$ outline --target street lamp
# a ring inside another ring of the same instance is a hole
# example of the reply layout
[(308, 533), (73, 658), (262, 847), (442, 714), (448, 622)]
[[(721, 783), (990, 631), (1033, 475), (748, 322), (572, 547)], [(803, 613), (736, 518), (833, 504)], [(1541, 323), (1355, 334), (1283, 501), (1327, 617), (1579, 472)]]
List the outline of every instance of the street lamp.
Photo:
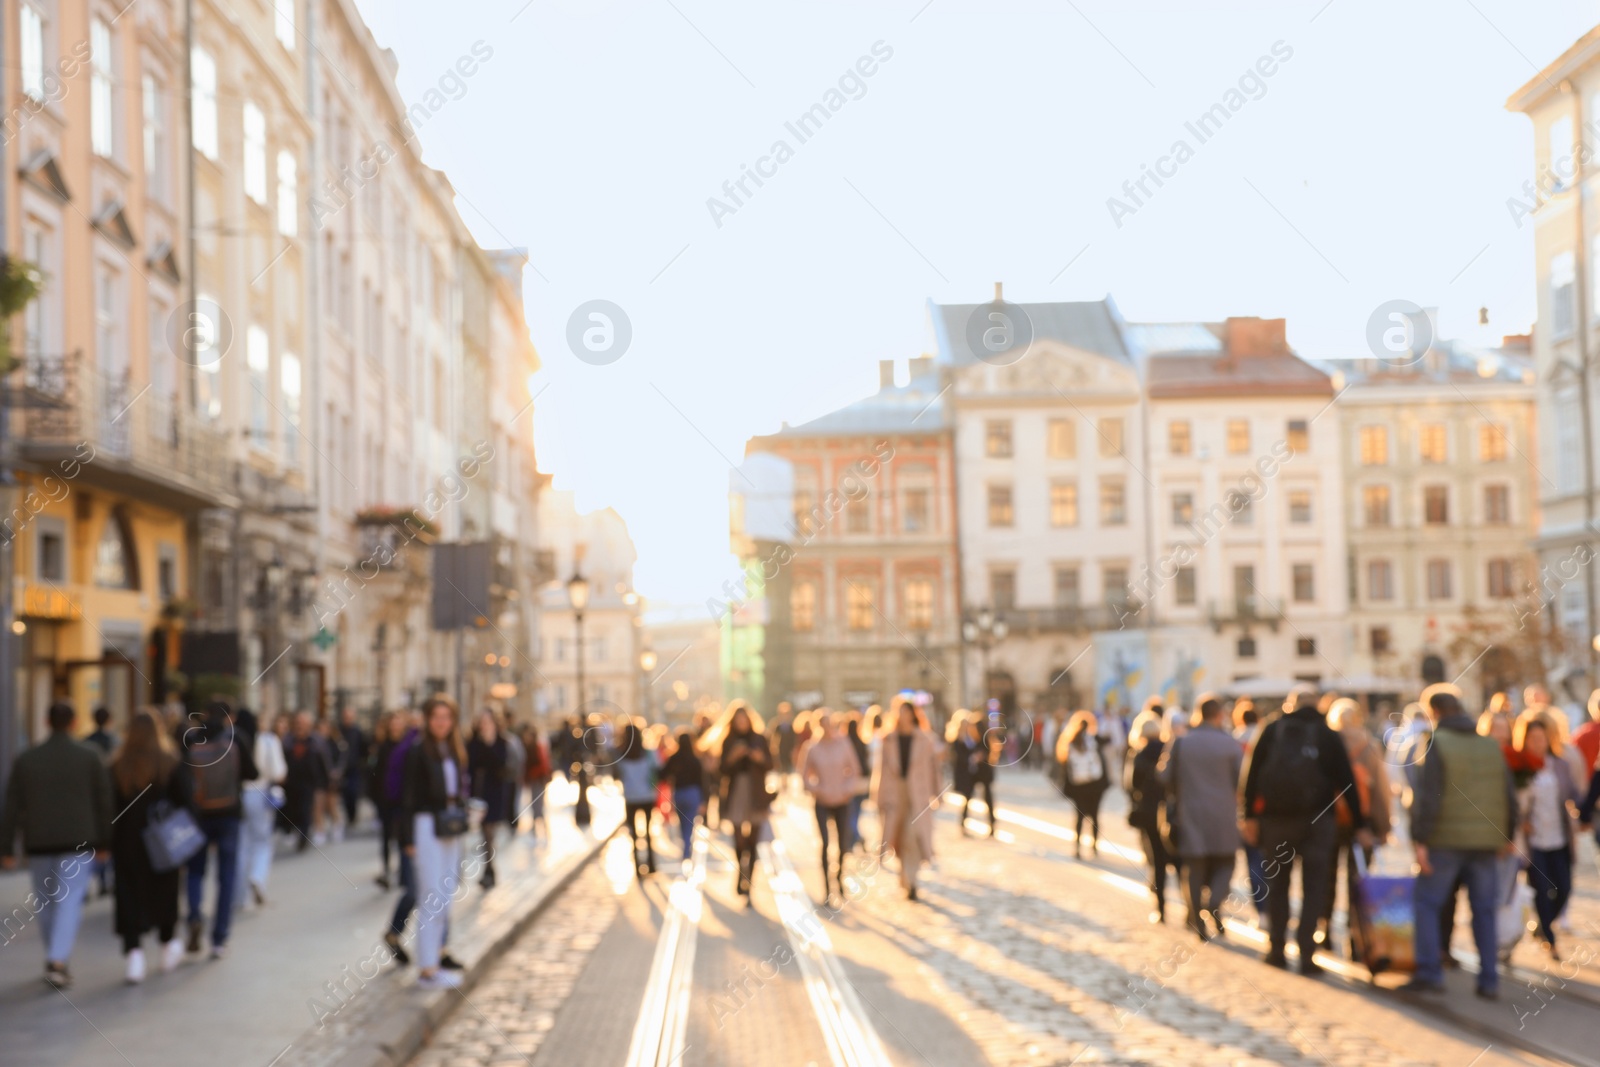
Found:
[(961, 630), (964, 641), (969, 645), (976, 644), (981, 651), (982, 679), (980, 686), (983, 702), (988, 700), (989, 672), (989, 653), (991, 648), (1005, 639), (1009, 631), (1007, 623), (988, 606), (977, 609), (975, 616), (970, 616), (963, 621)]
[(650, 718), (651, 708), (651, 694), (652, 680), (651, 675), (657, 665), (658, 659), (656, 652), (651, 649), (646, 649), (641, 652), (639, 662), (643, 678), (643, 709), (646, 719)]
[(579, 791), (574, 810), (575, 823), (581, 828), (587, 828), (591, 823), (592, 815), (588, 794), (590, 783), (587, 732), (583, 709), (586, 702), (584, 687), (584, 653), (583, 624), (584, 612), (589, 601), (590, 587), (575, 563), (572, 575), (567, 582), (567, 592), (574, 616), (576, 644), (576, 707), (583, 744), (578, 756), (577, 778)]

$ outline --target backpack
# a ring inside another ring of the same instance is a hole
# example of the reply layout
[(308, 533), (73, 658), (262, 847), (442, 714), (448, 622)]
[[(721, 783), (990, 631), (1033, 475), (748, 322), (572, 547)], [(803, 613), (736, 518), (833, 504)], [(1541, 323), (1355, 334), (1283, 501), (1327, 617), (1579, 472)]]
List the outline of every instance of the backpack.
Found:
[(1081, 751), (1075, 746), (1069, 746), (1066, 764), (1066, 778), (1071, 785), (1086, 785), (1099, 780), (1105, 776), (1104, 764), (1100, 754), (1098, 744), (1092, 742)]
[[(1267, 813), (1282, 815), (1312, 815), (1325, 805), (1328, 787), (1320, 762), (1321, 721), (1305, 722), (1286, 715), (1277, 722), (1273, 743), (1261, 772), (1258, 792), (1265, 802)], [(1261, 754), (1258, 741), (1257, 755)]]
[(242, 785), (239, 753), (233, 750), (231, 737), (227, 742), (207, 740), (191, 746), (187, 758), (193, 776), (195, 808), (203, 814), (221, 811), (240, 805)]

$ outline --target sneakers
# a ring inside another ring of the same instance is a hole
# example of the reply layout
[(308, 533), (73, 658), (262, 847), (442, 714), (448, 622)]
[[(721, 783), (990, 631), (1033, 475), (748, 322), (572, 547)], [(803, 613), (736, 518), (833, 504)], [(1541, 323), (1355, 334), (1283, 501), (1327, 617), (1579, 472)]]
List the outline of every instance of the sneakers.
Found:
[(463, 969), (463, 964), (452, 956), (449, 952), (444, 952), (441, 956), (439, 965), (443, 970), (450, 971), (459, 971)]
[(56, 989), (63, 989), (70, 988), (72, 984), (72, 979), (69, 971), (65, 963), (47, 962), (45, 967), (44, 978), (45, 983)]
[(126, 970), (125, 981), (129, 984), (140, 984), (146, 976), (146, 962), (144, 953), (141, 948), (136, 948), (127, 953), (126, 960)]
[(173, 971), (180, 965), (185, 954), (185, 945), (183, 941), (175, 937), (165, 944), (162, 952), (161, 965), (163, 972), (168, 973)]
[(430, 974), (419, 974), (417, 981), (417, 987), (424, 990), (439, 989), (450, 989), (459, 988), (462, 983), (461, 975), (456, 972), (441, 969)]
[(1414, 978), (1398, 988), (1398, 992), (1406, 994), (1424, 994), (1437, 995), (1445, 993), (1444, 983), (1436, 983)]
[(220, 960), (225, 958), (228, 950), (226, 944), (214, 944), (211, 949), (210, 955), (210, 959), (215, 960)]
[(188, 935), (186, 949), (189, 954), (198, 954), (202, 951), (203, 929), (203, 923), (199, 920), (191, 920), (188, 924)]

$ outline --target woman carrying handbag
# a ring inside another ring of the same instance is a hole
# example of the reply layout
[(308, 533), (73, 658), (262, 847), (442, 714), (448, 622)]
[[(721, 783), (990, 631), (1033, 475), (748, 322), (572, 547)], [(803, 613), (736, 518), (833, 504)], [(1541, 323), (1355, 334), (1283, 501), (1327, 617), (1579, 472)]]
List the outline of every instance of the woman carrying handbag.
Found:
[(143, 708), (132, 715), (124, 741), (110, 760), (109, 770), (112, 779), (114, 807), (119, 813), (112, 826), (112, 854), (117, 874), (115, 882), (115, 929), (122, 941), (127, 962), (126, 981), (133, 985), (143, 981), (148, 970), (141, 942), (145, 933), (154, 928), (162, 945), (162, 970), (170, 972), (182, 961), (185, 945), (177, 935), (181, 861), (158, 871), (146, 842), (146, 831), (163, 818), (190, 810), (194, 788), (186, 765), (178, 758), (172, 739), (151, 710)]

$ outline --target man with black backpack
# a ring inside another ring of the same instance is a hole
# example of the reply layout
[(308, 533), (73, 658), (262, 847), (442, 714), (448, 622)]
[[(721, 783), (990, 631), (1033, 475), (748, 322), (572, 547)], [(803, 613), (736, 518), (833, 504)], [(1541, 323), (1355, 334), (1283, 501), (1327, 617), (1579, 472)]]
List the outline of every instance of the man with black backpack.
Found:
[[(1264, 962), (1284, 969), (1289, 913), (1289, 889), (1294, 861), (1300, 860), (1303, 897), (1296, 931), (1301, 975), (1317, 977), (1322, 971), (1313, 960), (1317, 919), (1331, 890), (1338, 826), (1333, 811), (1337, 799), (1344, 795), (1352, 799), (1351, 809), (1362, 808), (1348, 754), (1339, 735), (1326, 724), (1317, 708), (1317, 691), (1310, 685), (1298, 685), (1290, 692), (1281, 717), (1263, 726), (1243, 774), (1241, 836), (1262, 851), (1268, 886), (1267, 908), (1270, 946)], [(1356, 838), (1366, 847), (1372, 846), (1366, 809), (1354, 812)]]
[(194, 783), (194, 805), (198, 824), (208, 843), (187, 863), (188, 952), (195, 955), (202, 951), (203, 919), (202, 903), (208, 855), (214, 846), (217, 854), (218, 886), (212, 932), (211, 959), (225, 956), (235, 895), (242, 816), (243, 783), (259, 777), (253, 754), (254, 738), (235, 733), (230, 705), (218, 699), (208, 705), (203, 717), (194, 712), (181, 735), (181, 749)]

